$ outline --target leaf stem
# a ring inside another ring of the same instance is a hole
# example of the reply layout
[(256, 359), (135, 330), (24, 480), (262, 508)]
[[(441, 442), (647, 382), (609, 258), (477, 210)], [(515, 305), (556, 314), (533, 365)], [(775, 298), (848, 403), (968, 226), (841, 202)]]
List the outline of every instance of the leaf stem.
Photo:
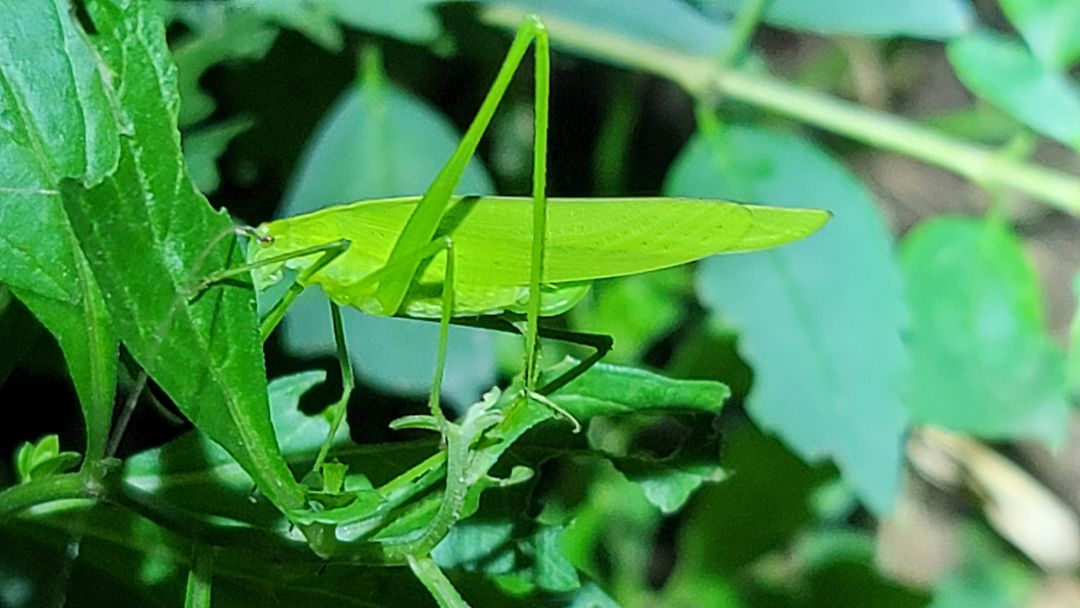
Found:
[[(729, 99), (741, 101), (818, 128), (842, 135), (871, 146), (905, 155), (954, 172), (982, 186), (1001, 186), (1023, 192), (1071, 214), (1080, 216), (1080, 177), (1021, 160), (1004, 157), (995, 150), (953, 138), (904, 118), (873, 110), (824, 94), (803, 89), (773, 77), (744, 70), (726, 69), (717, 65), (714, 58), (692, 56), (552, 16), (546, 16), (545, 21), (557, 44), (576, 53), (646, 72), (674, 81), (694, 96), (701, 98), (721, 94)], [(484, 11), (483, 18), (491, 24), (509, 27), (519, 22), (523, 12), (510, 6), (496, 6)]]
[(0, 492), (0, 522), (29, 508), (55, 501), (73, 499), (98, 499), (105, 490), (90, 477), (82, 473), (68, 473), (36, 479), (10, 487)]

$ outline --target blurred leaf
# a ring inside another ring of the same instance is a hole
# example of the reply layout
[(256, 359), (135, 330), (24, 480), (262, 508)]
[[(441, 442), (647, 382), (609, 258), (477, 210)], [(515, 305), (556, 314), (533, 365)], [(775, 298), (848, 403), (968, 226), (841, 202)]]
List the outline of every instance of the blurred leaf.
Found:
[(197, 189), (204, 194), (209, 194), (217, 190), (220, 184), (220, 177), (216, 163), (233, 138), (249, 129), (254, 124), (251, 120), (243, 118), (234, 118), (201, 128), (191, 133), (186, 133), (183, 138), (183, 152), (190, 176)]
[(962, 551), (966, 554), (962, 565), (936, 587), (933, 600), (927, 608), (967, 608), (973, 606), (984, 608), (1009, 608), (1026, 605), (1035, 577), (1018, 562), (1006, 555), (993, 539), (984, 532), (972, 527), (962, 537)]
[[(893, 2), (880, 2), (876, 0), (832, 0), (824, 2), (809, 2), (805, 0), (770, 0), (766, 5), (764, 21), (773, 25), (825, 34), (851, 34), (882, 37), (909, 36), (918, 38), (945, 39), (960, 35), (970, 30), (975, 22), (975, 15), (968, 0), (905, 0)], [(704, 4), (717, 6), (736, 13), (747, 0), (708, 0)]]
[(903, 439), (908, 422), (899, 397), (906, 359), (901, 337), (906, 321), (898, 269), (891, 251), (891, 239), (866, 189), (842, 167), (805, 139), (741, 125), (696, 137), (678, 159), (665, 188), (668, 195), (710, 196), (780, 205), (829, 208), (836, 216), (818, 235), (774, 250), (746, 255), (713, 257), (700, 266), (697, 288), (704, 306), (740, 330), (739, 349), (756, 374), (748, 402), (749, 413), (761, 427), (778, 432), (791, 447), (810, 461), (831, 456), (863, 500), (878, 514), (889, 511), (898, 487)]
[[(233, 11), (252, 11), (264, 18), (298, 31), (323, 47), (337, 51), (344, 45), (338, 22), (356, 28), (384, 34), (415, 43), (432, 43), (442, 32), (440, 21), (433, 12), (433, 6), (442, 0), (396, 0), (392, 2), (371, 2), (351, 0), (232, 0), (228, 5)], [(202, 6), (185, 11), (189, 16), (197, 18), (206, 11)]]
[(679, 561), (673, 577), (682, 576), (684, 572), (711, 572), (721, 576), (735, 574), (767, 553), (782, 549), (796, 532), (813, 522), (811, 491), (829, 477), (825, 471), (805, 465), (773, 439), (761, 435), (751, 426), (745, 425), (730, 436), (723, 462), (732, 475), (724, 483), (708, 486), (697, 495), (685, 513), (686, 519), (679, 536)]
[(529, 13), (539, 14), (551, 31), (552, 44), (557, 47), (561, 44), (558, 29), (580, 27), (596, 28), (610, 36), (629, 39), (635, 42), (691, 55), (708, 57), (715, 56), (726, 45), (729, 38), (727, 24), (711, 20), (679, 0), (545, 0), (539, 3), (532, 0), (487, 0), (487, 18), (508, 26), (515, 26)]
[(302, 494), (278, 450), (268, 411), (264, 368), (252, 290), (231, 285), (214, 287), (189, 303), (190, 287), (199, 276), (227, 265), (236, 248), (228, 215), (214, 212), (194, 188), (184, 168), (176, 122), (178, 106), (174, 66), (169, 60), (163, 24), (144, 1), (120, 7), (107, 0), (88, 2), (87, 10), (97, 29), (94, 38), (103, 69), (109, 70), (127, 115), (133, 118), (129, 135), (123, 138), (119, 170), (100, 185), (86, 191), (68, 184), (64, 191), (64, 207), (103, 291), (118, 333), (132, 354), (198, 428), (229, 451), (255, 479), (261, 491), (275, 504), (289, 509), (301, 506)]
[(1039, 133), (1080, 150), (1080, 87), (1062, 72), (1046, 67), (1018, 41), (988, 32), (981, 32), (950, 42), (947, 50), (949, 59), (962, 83), (978, 96), (989, 101)]
[[(457, 145), (457, 137), (446, 119), (425, 103), (375, 76), (369, 76), (365, 85), (350, 88), (329, 111), (307, 145), (278, 215), (287, 217), (354, 200), (415, 194), (425, 190)], [(348, 307), (343, 313), (347, 342), (357, 375), (365, 381), (384, 390), (412, 396), (427, 395), (433, 375), (439, 328), (436, 323), (366, 316)], [(494, 346), (486, 331), (452, 326), (442, 395), (460, 408), (472, 403), (480, 392), (495, 382)], [(283, 343), (292, 353), (303, 356), (320, 355), (336, 352), (326, 297), (309, 289), (295, 303), (284, 320)], [(488, 194), (494, 189), (478, 161), (470, 164), (457, 190), (465, 193)], [(342, 235), (352, 237), (355, 247), (363, 247), (363, 235)]]
[(689, 291), (689, 272), (685, 267), (623, 277), (615, 280), (599, 282), (582, 303), (572, 309), (571, 318), (575, 329), (609, 335), (614, 339), (614, 348), (604, 359), (609, 362), (626, 364), (638, 362), (647, 353), (649, 348), (673, 330), (682, 316), (682, 301), (679, 296)]
[(940, 218), (920, 226), (904, 240), (902, 259), (913, 317), (909, 340), (913, 361), (908, 403), (913, 416), (920, 422), (990, 438), (1039, 437), (1048, 440), (1061, 440), (1065, 431), (1069, 407), (1066, 397), (1064, 356), (1045, 333), (1038, 280), (1025, 257), (1020, 240), (997, 220)]
[(223, 62), (242, 60), (253, 61), (262, 59), (273, 44), (277, 34), (277, 29), (268, 25), (251, 13), (231, 11), (222, 13), (216, 19), (188, 20), (195, 29), (194, 33), (183, 38), (174, 45), (173, 55), (177, 68), (177, 85), (181, 100), (178, 122), (181, 127), (187, 127), (208, 118), (214, 111), (215, 105), (213, 98), (202, 90), (198, 82), (210, 67)]
[(88, 458), (96, 459), (104, 454), (115, 394), (117, 345), (100, 291), (77, 245), (60, 203), (59, 181), (76, 178), (86, 185), (98, 184), (117, 167), (119, 130), (113, 112), (113, 104), (66, 2), (3, 0), (0, 9), (0, 83), (0, 279), (58, 339), (79, 397), (86, 425)]
[(1029, 46), (1044, 64), (1052, 68), (1067, 68), (1080, 59), (1080, 4), (1072, 0), (1000, 0), (1001, 7), (1011, 22), (1017, 27)]

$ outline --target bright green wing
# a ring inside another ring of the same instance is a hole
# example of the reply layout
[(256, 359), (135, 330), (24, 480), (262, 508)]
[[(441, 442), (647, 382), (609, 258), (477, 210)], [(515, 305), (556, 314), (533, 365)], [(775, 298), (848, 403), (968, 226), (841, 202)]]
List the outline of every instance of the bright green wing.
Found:
[[(831, 217), (827, 211), (747, 205), (715, 200), (679, 198), (624, 198), (568, 199), (550, 198), (544, 282), (552, 287), (545, 297), (544, 314), (556, 314), (572, 306), (584, 293), (586, 287), (573, 285), (598, 279), (639, 273), (683, 264), (716, 254), (760, 250), (804, 238), (819, 229)], [(438, 233), (452, 235), (456, 258), (456, 314), (463, 316), (521, 309), (527, 298), (531, 244), (531, 199), (503, 197), (455, 197)], [(337, 302), (380, 315), (373, 288), (356, 288), (360, 279), (383, 266), (419, 197), (357, 202), (265, 224), (259, 229), (274, 239), (270, 245), (256, 244), (255, 260), (345, 238), (351, 241), (350, 249), (313, 278)], [(417, 316), (436, 316), (445, 260), (441, 254), (424, 269), (420, 281), (407, 298), (406, 313)], [(302, 268), (316, 259), (312, 257), (288, 262), (289, 267)], [(265, 271), (256, 281), (269, 282)]]

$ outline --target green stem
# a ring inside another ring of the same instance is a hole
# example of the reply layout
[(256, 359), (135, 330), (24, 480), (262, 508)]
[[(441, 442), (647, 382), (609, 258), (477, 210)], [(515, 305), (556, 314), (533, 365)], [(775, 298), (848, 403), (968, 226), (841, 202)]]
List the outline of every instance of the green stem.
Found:
[(34, 480), (7, 488), (0, 493), (0, 522), (16, 515), (28, 508), (60, 500), (77, 499), (92, 499), (100, 497), (104, 490), (88, 476), (82, 473), (68, 473)]
[(211, 604), (211, 584), (213, 572), (213, 560), (214, 556), (213, 549), (209, 547), (199, 545), (194, 548), (194, 555), (187, 581), (185, 603), (185, 608), (209, 608)]
[(436, 600), (440, 608), (469, 608), (469, 606), (454, 587), (451, 582), (441, 570), (433, 559), (429, 557), (417, 558), (409, 555), (408, 563), (413, 573), (424, 585)]
[[(1038, 198), (1071, 214), (1080, 216), (1080, 178), (1035, 164), (1003, 157), (995, 150), (958, 140), (894, 115), (869, 109), (823, 94), (805, 90), (770, 76), (718, 67), (712, 58), (687, 55), (558, 18), (546, 17), (546, 22), (554, 40), (575, 52), (670, 79), (698, 98), (719, 94), (729, 99), (741, 101), (884, 150), (900, 153), (954, 172), (982, 185), (996, 185), (1013, 189)], [(500, 5), (484, 12), (484, 19), (501, 27), (519, 23), (522, 11)]]
[(722, 67), (729, 67), (734, 65), (747, 48), (764, 12), (768, 0), (748, 0), (740, 8), (731, 27), (731, 37), (727, 45), (725, 45), (717, 59), (717, 66)]

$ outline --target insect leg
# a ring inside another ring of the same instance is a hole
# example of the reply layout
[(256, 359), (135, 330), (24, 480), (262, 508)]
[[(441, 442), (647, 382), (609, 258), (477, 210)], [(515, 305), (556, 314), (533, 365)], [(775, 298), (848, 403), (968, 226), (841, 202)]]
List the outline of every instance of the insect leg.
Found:
[(320, 471), (339, 428), (346, 417), (348, 401), (355, 386), (355, 380), (350, 358), (347, 350), (340, 308), (337, 304), (331, 301), (330, 305), (336, 346), (336, 352), (342, 379), (342, 393), (339, 399), (327, 409), (331, 416), (331, 423), (329, 431), (320, 449), (312, 470), (316, 472)]
[(527, 322), (524, 380), (526, 393), (533, 392), (538, 376), (538, 348), (537, 335), (541, 304), (540, 286), (543, 275), (543, 262), (546, 240), (547, 202), (546, 194), (547, 136), (549, 117), (550, 68), (550, 52), (547, 31), (543, 24), (536, 20), (534, 95), (535, 117), (534, 136), (533, 183), (533, 229)]

